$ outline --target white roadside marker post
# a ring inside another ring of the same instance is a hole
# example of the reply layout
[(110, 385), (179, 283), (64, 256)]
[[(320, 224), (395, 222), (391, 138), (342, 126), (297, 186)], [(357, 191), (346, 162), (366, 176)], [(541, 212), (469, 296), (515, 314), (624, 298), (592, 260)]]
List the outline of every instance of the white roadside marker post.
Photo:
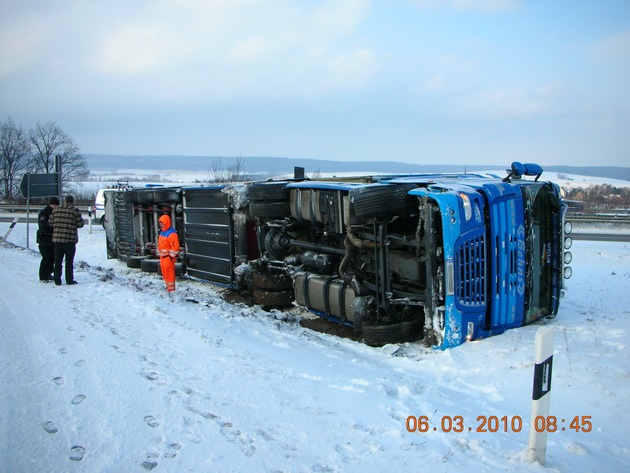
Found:
[(4, 236), (1, 239), (0, 237), (0, 242), (2, 242), (6, 241), (6, 240), (13, 229), (16, 225), (19, 220), (19, 217), (15, 217), (17, 218), (14, 218), (9, 228), (6, 232)]
[(536, 461), (544, 467), (545, 463), (547, 438), (547, 419), (549, 415), (551, 383), (552, 377), (553, 348), (554, 336), (553, 328), (548, 327), (541, 327), (537, 332), (535, 338), (535, 363), (532, 400), (532, 407), (530, 423), (528, 458), (531, 463)]

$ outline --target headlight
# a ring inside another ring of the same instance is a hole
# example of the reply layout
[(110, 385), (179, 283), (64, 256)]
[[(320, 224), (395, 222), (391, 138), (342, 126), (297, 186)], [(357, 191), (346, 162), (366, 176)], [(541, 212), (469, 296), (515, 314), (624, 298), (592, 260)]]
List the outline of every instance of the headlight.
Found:
[(571, 248), (572, 244), (572, 238), (570, 237), (566, 237), (564, 240), (564, 248), (568, 250), (569, 249)]
[(565, 252), (564, 255), (564, 263), (568, 265), (569, 264), (571, 263), (572, 259), (572, 253), (570, 252)]
[(469, 198), (466, 194), (462, 193), (459, 194), (462, 200), (463, 208), (466, 221), (469, 221), (472, 217), (472, 208), (471, 203)]
[(570, 266), (566, 266), (564, 269), (564, 277), (565, 279), (569, 279), (572, 275), (572, 269)]
[(568, 235), (569, 234), (572, 232), (572, 223), (568, 221), (564, 223), (564, 233)]

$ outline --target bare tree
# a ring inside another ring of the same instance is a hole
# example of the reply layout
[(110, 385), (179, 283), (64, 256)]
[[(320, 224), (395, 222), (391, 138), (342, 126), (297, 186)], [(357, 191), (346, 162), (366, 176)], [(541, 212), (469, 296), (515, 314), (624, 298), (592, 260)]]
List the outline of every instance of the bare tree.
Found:
[(6, 121), (0, 124), (0, 180), (2, 183), (3, 191), (6, 199), (11, 200), (17, 192), (18, 178), (25, 170), (27, 165), (30, 154), (30, 145), (27, 134), (22, 127), (16, 125), (9, 117)]
[(60, 156), (62, 167), (62, 182), (65, 184), (71, 181), (75, 181), (87, 175), (89, 171), (88, 170), (86, 159), (80, 154), (79, 149), (74, 140), (65, 133), (61, 127), (54, 122), (47, 122), (43, 124), (38, 122), (34, 129), (29, 131), (29, 137), (32, 149), (32, 162), (35, 172), (44, 173), (50, 173), (55, 172), (55, 156)]
[(238, 157), (234, 163), (229, 165), (225, 169), (222, 165), (221, 158), (214, 159), (210, 171), (211, 176), (209, 181), (218, 183), (237, 182), (247, 181), (249, 178), (245, 171), (245, 165), (243, 157)]

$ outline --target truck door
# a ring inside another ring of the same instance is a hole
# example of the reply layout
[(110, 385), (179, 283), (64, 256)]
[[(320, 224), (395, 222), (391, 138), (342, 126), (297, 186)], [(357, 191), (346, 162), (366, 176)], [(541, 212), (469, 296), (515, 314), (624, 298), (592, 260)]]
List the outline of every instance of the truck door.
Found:
[(187, 273), (192, 276), (224, 284), (230, 285), (234, 284), (233, 267), (235, 251), (234, 246), (234, 228), (231, 208), (228, 197), (222, 190), (222, 186), (192, 189), (183, 189), (183, 209)]

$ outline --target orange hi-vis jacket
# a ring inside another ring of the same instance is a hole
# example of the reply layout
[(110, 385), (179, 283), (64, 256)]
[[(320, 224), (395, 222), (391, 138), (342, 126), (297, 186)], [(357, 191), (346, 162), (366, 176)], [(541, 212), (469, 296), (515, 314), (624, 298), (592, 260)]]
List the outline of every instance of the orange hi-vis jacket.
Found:
[(164, 215), (159, 218), (159, 222), (162, 223), (162, 229), (159, 234), (157, 248), (160, 259), (160, 263), (162, 276), (166, 284), (166, 288), (168, 292), (175, 292), (175, 264), (180, 250), (179, 239), (176, 231), (171, 225), (171, 221), (169, 215)]

